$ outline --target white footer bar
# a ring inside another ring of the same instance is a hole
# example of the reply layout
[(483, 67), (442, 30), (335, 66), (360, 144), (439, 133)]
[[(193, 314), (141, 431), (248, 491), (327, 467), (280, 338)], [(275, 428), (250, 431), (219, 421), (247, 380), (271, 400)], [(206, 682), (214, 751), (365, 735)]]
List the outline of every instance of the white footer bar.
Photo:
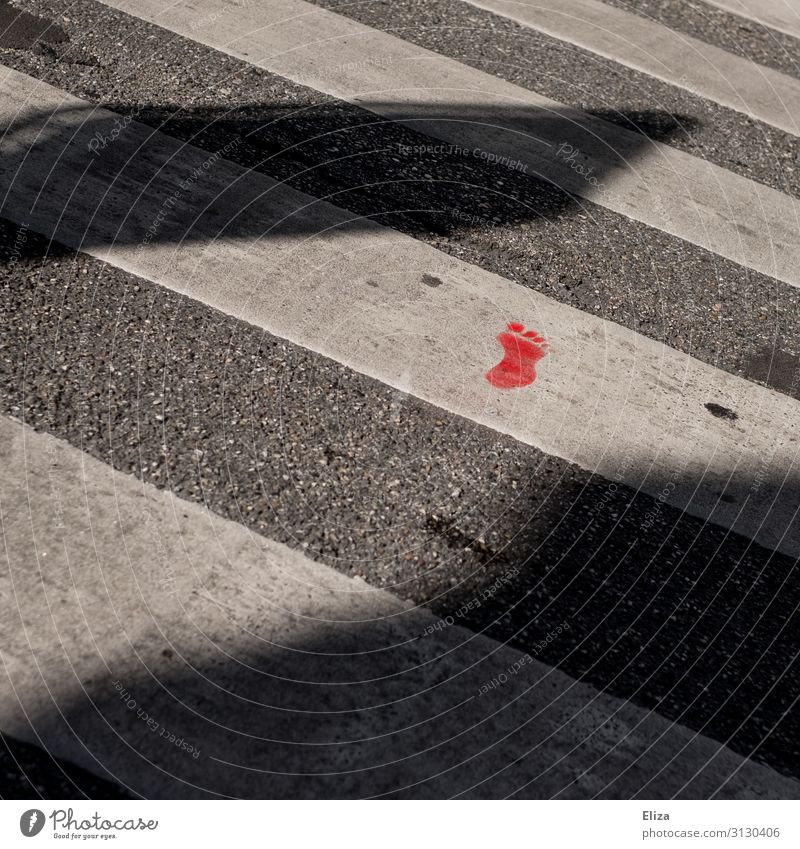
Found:
[(630, 801), (562, 802), (530, 801), (514, 805), (503, 805), (497, 800), (445, 809), (441, 803), (412, 801), (399, 806), (391, 802), (277, 801), (221, 801), (211, 804), (201, 801), (95, 802), (89, 801), (48, 803), (37, 800), (0, 802), (1, 829), (3, 846), (33, 846), (20, 829), (29, 827), (32, 816), (38, 839), (114, 841), (113, 845), (160, 847), (191, 846), (228, 846), (325, 847), (329, 849), (408, 849), (415, 846), (497, 847), (526, 846), (608, 849), (647, 845), (781, 847), (796, 846), (800, 832), (800, 806), (795, 802), (759, 801), (689, 801), (667, 802)]

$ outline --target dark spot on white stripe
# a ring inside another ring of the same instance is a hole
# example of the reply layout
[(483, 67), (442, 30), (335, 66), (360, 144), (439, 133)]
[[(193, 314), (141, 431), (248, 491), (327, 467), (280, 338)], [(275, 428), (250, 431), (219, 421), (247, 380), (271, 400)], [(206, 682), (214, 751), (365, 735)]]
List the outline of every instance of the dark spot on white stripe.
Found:
[(738, 419), (737, 413), (730, 409), (721, 405), (711, 402), (704, 405), (707, 410), (715, 417), (734, 421)]

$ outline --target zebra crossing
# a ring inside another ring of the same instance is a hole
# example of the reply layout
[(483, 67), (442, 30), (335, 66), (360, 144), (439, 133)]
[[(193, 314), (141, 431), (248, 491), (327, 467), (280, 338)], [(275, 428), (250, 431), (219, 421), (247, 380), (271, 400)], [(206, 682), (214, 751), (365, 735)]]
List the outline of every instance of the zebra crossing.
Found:
[[(587, 115), (577, 114), (558, 103), (300, 0), (281, 0), (271, 3), (267, 14), (248, 5), (234, 18), (221, 25), (221, 0), (188, 5), (113, 0), (113, 6), (327, 94), (354, 103), (389, 120), (407, 124), (460, 149), (480, 150), (525, 163), (531, 172), (571, 193), (632, 219), (659, 228), (748, 267), (797, 286), (798, 259), (795, 235), (798, 223), (797, 200), (654, 141), (643, 148), (641, 137)], [(602, 191), (557, 154), (565, 143), (577, 150), (586, 169), (603, 176)], [(653, 152), (644, 160), (645, 149)]]
[[(673, 796), (706, 797), (727, 786), (726, 795), (759, 799), (769, 792), (791, 797), (794, 783), (654, 714), (603, 694), (535, 660), (526, 661), (525, 674), (511, 672), (525, 655), (457, 626), (439, 628), (433, 615), (249, 532), (236, 524), (113, 470), (60, 441), (4, 419), (3, 436), (9, 478), (6, 493), (27, 507), (4, 519), (9, 568), (2, 594), (14, 599), (19, 616), (3, 621), (4, 683), (20, 700), (3, 702), (3, 730), (26, 737), (32, 719), (41, 745), (132, 789), (142, 788), (140, 774), (146, 770), (150, 793), (160, 798), (218, 796), (241, 798), (410, 795), (506, 795), (531, 780), (548, 795), (577, 799), (619, 785), (645, 790), (656, 781)], [(536, 761), (533, 769), (513, 765), (523, 753)], [(32, 548), (40, 558), (38, 571), (24, 564)], [(100, 701), (95, 682), (114, 680)], [(566, 787), (561, 764), (567, 760), (574, 777)], [(149, 687), (135, 684), (145, 670), (155, 681)], [(192, 668), (180, 673), (179, 658)]]
[(766, 67), (758, 67), (715, 46), (679, 33), (632, 13), (610, 7), (594, 0), (566, 3), (561, 0), (533, 4), (516, 0), (470, 0), (475, 5), (616, 61), (623, 61), (625, 65), (697, 94), (796, 135), (800, 83), (794, 78)]
[[(4, 449), (8, 473), (0, 503), (5, 549), (2, 657), (8, 692), (0, 728), (145, 797), (272, 796), (794, 797), (798, 785), (795, 719), (798, 398), (796, 377), (760, 386), (751, 375), (566, 302), (410, 230), (343, 184), (319, 191), (281, 173), (278, 153), (253, 146), (252, 128), (213, 147), (200, 132), (151, 123), (144, 110), (110, 110), (53, 82), (5, 63), (0, 76), (4, 242), (17, 249), (7, 271)], [(133, 26), (125, 35), (186, 49), (186, 38), (206, 46), (206, 60), (252, 66), (372, 115), (365, 124), (385, 144), (398, 124), (417, 135), (383, 149), (398, 170), (383, 175), (407, 210), (502, 228), (503, 222), (444, 200), (429, 210), (404, 186), (403, 169), (415, 156), (442, 155), (504, 187), (543, 184), (595, 225), (642, 226), (731, 264), (733, 279), (794, 296), (797, 268), (797, 198), (658, 140), (648, 139), (330, 10), (297, 0), (270, 3), (86, 1), (104, 27)], [(747, 82), (795, 91), (797, 80), (764, 71)], [(336, 159), (367, 157), (369, 149), (344, 147)], [(310, 131), (331, 141), (336, 124), (322, 122)]]
[[(440, 407), (656, 497), (667, 491), (666, 501), (795, 557), (799, 554), (797, 502), (798, 401), (716, 370), (653, 341), (553, 301), (449, 257), (424, 244), (241, 169), (220, 162), (211, 169), (208, 155), (130, 124), (109, 170), (103, 157), (85, 161), (92, 140), (112, 132), (121, 116), (105, 115), (34, 80), (8, 72), (4, 107), (9, 153), (2, 165), (10, 188), (5, 199), (6, 214), (56, 240), (194, 298)], [(499, 357), (495, 337), (520, 318), (542, 333), (553, 352), (539, 363), (535, 393), (501, 396), (483, 376)], [(25, 116), (23, 132), (15, 133), (14, 105), (35, 99), (46, 120)], [(47, 200), (32, 191), (46, 174)], [(753, 502), (753, 481), (762, 478), (758, 505)], [(91, 114), (91, 120), (76, 129), (75, 114)], [(194, 225), (185, 226), (194, 209), (203, 211)], [(736, 412), (716, 417), (707, 406)]]

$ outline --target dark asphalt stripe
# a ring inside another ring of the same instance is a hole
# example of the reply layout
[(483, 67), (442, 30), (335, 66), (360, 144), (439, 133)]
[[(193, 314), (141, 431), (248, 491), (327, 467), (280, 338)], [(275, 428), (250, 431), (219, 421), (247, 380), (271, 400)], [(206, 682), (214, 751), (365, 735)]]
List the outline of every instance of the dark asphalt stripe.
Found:
[(97, 800), (131, 798), (122, 788), (111, 782), (106, 781), (70, 763), (56, 759), (38, 747), (14, 739), (3, 734), (0, 738), (0, 799), (11, 800), (45, 799), (50, 800), (87, 798)]
[[(652, 137), (726, 169), (789, 194), (800, 196), (800, 138), (782, 131), (679, 88), (459, 0), (396, 0), (390, 5), (370, 1), (312, 0), (313, 3), (548, 97), (556, 101)], [(662, 115), (655, 125), (647, 116)]]
[(762, 25), (756, 22), (696, 0), (602, 0), (609, 4), (657, 21), (673, 29), (715, 45), (744, 58), (776, 69), (790, 75), (800, 78), (800, 42), (789, 35)]
[(567, 673), (694, 728), (792, 776), (800, 776), (798, 713), (788, 714), (800, 690), (793, 666), (800, 640), (795, 612), (799, 595), (792, 562), (611, 482), (595, 479), (576, 467), (416, 400), (346, 368), (86, 256), (60, 251), (43, 258), (47, 246), (31, 235), (21, 246), (16, 228), (5, 225), (2, 234), (7, 249), (17, 241), (20, 256), (4, 268), (0, 321), (6, 330), (0, 351), (0, 390), (4, 412), (58, 436), (112, 465), (170, 490), (339, 569), (431, 607), (438, 614), (512, 643)]
[[(421, 239), (445, 251), (585, 311), (609, 319), (727, 371), (800, 398), (800, 291), (588, 202), (576, 202), (558, 190), (511, 169), (487, 168), (467, 157), (431, 152), (399, 154), (400, 147), (424, 146), (430, 140), (360, 110), (262, 72), (244, 63), (92, 3), (79, 8), (87, 33), (82, 49), (97, 63), (89, 67), (18, 52), (3, 59), (26, 73), (54, 82), (65, 89), (214, 151), (243, 138), (226, 155), (317, 196), (331, 196), (334, 202)], [(663, 115), (653, 111), (648, 118), (655, 134), (669, 134)]]

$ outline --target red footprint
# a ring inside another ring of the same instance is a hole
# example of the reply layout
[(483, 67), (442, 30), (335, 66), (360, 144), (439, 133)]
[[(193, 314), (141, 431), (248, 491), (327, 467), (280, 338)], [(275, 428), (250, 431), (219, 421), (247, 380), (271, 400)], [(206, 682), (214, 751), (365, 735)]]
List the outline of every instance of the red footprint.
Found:
[(519, 388), (531, 384), (536, 378), (535, 364), (548, 352), (548, 343), (534, 331), (525, 331), (524, 325), (517, 323), (509, 323), (506, 330), (496, 337), (504, 349), (504, 359), (485, 374), (487, 381), (493, 386), (500, 389)]

